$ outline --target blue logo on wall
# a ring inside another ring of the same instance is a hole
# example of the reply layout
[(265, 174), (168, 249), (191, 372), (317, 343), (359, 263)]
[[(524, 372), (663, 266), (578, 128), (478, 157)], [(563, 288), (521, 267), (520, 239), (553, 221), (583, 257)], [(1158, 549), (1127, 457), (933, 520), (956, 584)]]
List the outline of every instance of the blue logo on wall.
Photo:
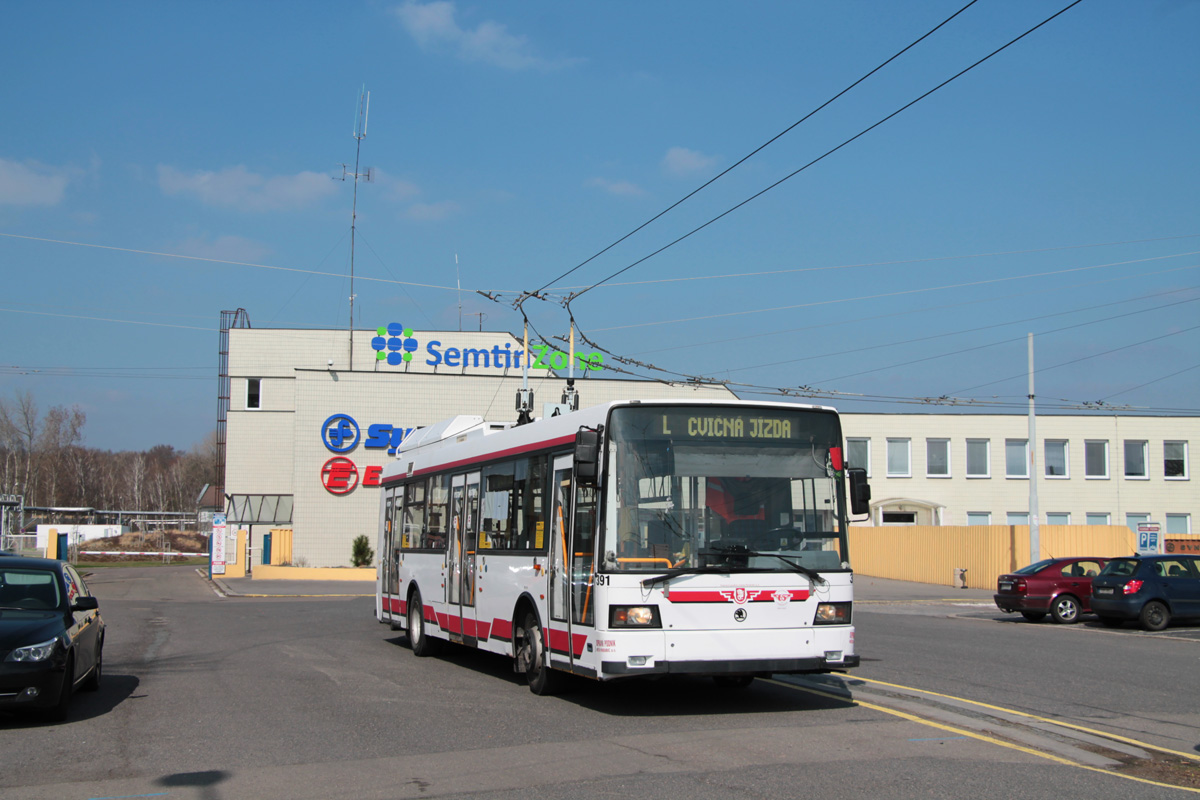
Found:
[(413, 330), (406, 328), (398, 323), (390, 323), (385, 327), (380, 326), (377, 330), (377, 336), (372, 339), (372, 347), (377, 353), (377, 360), (386, 360), (389, 365), (396, 366), (412, 360), (413, 354), (418, 348), (418, 341), (413, 337)]
[(335, 414), (326, 419), (322, 427), (322, 438), (325, 445), (331, 452), (338, 453), (350, 452), (357, 444), (362, 436), (357, 422), (347, 414)]

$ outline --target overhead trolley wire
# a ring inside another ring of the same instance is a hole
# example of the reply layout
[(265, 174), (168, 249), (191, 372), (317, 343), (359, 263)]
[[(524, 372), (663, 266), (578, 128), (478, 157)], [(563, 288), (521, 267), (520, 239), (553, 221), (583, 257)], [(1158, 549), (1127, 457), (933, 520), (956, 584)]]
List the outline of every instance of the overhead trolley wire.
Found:
[(569, 296), (568, 303), (687, 239), (733, 212), (774, 189), (902, 113), (1047, 24), (1083, 1), (1075, 0), (1066, 6), (1003, 45), (893, 112), (772, 184), (672, 241), (601, 280)]
[(820, 105), (721, 172), (654, 216), (569, 270), (548, 282), (532, 293), (539, 294), (552, 284), (568, 276), (645, 228), (723, 177), (776, 141), (837, 100), (924, 40), (975, 4), (979, 0), (972, 0), (940, 23), (843, 89)]

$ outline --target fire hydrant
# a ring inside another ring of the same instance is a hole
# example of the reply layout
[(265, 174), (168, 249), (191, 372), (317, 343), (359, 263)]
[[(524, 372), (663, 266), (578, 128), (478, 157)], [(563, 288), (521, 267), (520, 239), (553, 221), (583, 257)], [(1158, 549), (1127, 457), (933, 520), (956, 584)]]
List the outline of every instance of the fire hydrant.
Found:
[(967, 568), (954, 568), (954, 587), (957, 588), (964, 589), (968, 588), (966, 578)]

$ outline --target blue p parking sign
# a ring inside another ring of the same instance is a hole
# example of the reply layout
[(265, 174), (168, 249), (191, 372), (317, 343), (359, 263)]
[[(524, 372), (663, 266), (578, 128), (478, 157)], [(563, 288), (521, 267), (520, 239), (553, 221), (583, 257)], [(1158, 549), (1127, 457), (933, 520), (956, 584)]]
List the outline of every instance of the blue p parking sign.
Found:
[(1161, 527), (1160, 523), (1152, 522), (1138, 524), (1137, 535), (1138, 539), (1137, 546), (1139, 554), (1157, 554), (1161, 553)]

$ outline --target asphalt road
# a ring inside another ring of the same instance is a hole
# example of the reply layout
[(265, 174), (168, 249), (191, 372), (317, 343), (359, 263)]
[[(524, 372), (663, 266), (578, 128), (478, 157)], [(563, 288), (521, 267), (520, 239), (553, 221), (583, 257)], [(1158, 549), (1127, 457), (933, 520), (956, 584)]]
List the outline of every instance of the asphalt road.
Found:
[(719, 690), (703, 679), (601, 684), (581, 681), (560, 697), (532, 696), (504, 658), (458, 650), (440, 659), (415, 659), (401, 635), (374, 621), (369, 597), (222, 598), (190, 568), (109, 568), (90, 577), (108, 627), (104, 685), (99, 693), (77, 695), (72, 720), (59, 726), (0, 715), (0, 794), (5, 798), (382, 798), (481, 796), (524, 799), (652, 796), (659, 800), (743, 797), (1018, 798), (1104, 797), (1159, 798), (1183, 792), (1079, 766), (1060, 749), (1013, 744), (1019, 737), (980, 736), (961, 712), (924, 715), (873, 701), (890, 686), (910, 687), (1118, 730), (1172, 749), (1196, 751), (1200, 727), (1193, 680), (1200, 644), (1184, 635), (1153, 637), (1092, 627), (1019, 624), (985, 606), (941, 601), (936, 595), (861, 603), (856, 621), (864, 664), (855, 674), (828, 684), (860, 695), (859, 701), (761, 679), (745, 690)]

